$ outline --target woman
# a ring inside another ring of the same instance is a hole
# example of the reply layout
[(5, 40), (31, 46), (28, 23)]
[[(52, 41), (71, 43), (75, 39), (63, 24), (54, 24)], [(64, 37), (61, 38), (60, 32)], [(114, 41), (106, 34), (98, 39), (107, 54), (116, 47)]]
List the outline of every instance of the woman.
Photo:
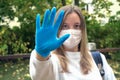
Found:
[[(83, 16), (79, 8), (76, 6), (67, 5), (59, 9), (56, 14), (56, 10), (55, 6), (50, 12), (50, 10), (46, 10), (43, 21), (42, 26), (40, 23), (40, 15), (38, 14), (36, 18), (36, 26), (35, 45), (35, 49), (32, 51), (30, 59), (30, 75), (32, 79), (33, 80), (102, 80), (102, 78), (96, 65), (87, 47), (87, 38), (85, 21)], [(104, 56), (104, 55), (101, 54), (103, 61), (103, 63), (105, 70), (104, 80), (116, 80), (112, 70), (110, 66), (108, 64)]]

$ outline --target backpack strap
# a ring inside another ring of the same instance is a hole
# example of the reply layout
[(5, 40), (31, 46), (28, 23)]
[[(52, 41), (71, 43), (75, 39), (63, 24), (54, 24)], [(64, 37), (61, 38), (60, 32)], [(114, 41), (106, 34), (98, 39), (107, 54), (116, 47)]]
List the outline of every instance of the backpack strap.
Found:
[(99, 70), (102, 77), (104, 76), (105, 72), (103, 68), (103, 62), (99, 51), (91, 51), (92, 55), (93, 58)]

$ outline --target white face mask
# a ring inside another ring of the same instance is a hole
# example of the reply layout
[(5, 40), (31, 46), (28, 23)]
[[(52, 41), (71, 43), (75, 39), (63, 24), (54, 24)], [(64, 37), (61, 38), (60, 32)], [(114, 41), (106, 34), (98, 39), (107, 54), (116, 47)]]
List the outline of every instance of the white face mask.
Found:
[(59, 37), (60, 37), (66, 34), (70, 34), (70, 36), (63, 44), (63, 46), (69, 49), (72, 49), (76, 47), (77, 45), (78, 47), (78, 43), (79, 44), (81, 40), (81, 35), (82, 37), (81, 32), (81, 30), (78, 30), (71, 29), (67, 30), (61, 30)]

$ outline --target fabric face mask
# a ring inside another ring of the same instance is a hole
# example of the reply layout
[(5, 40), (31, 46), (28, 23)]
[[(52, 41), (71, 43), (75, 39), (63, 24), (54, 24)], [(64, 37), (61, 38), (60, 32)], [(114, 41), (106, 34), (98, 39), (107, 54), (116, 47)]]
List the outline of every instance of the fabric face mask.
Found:
[(66, 48), (71, 49), (75, 47), (79, 44), (81, 40), (81, 35), (82, 37), (81, 32), (81, 30), (78, 30), (71, 29), (67, 30), (61, 30), (59, 37), (60, 37), (66, 34), (70, 34), (70, 36), (63, 44)]

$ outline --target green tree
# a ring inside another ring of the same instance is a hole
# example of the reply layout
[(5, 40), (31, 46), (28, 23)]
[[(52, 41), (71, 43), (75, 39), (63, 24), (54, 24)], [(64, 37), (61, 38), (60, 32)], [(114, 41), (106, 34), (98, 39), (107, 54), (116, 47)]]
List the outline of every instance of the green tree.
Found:
[(8, 19), (13, 20), (15, 15), (14, 11), (11, 4), (10, 5), (11, 1), (9, 0), (0, 0), (0, 25), (1, 27), (1, 23), (6, 22), (8, 24), (5, 20), (6, 19)]
[[(100, 18), (109, 16), (111, 15), (106, 15), (111, 12), (110, 9), (109, 9), (112, 4), (111, 2), (104, 0), (93, 0), (93, 2), (91, 4), (95, 7), (94, 11), (96, 11), (92, 14), (89, 14), (85, 9), (85, 5), (87, 5), (84, 1), (84, 0), (48, 0), (12, 0), (0, 0), (0, 23), (4, 22), (7, 23), (6, 25), (0, 24), (1, 28), (0, 26), (1, 33), (0, 31), (0, 41), (1, 39), (0, 45), (1, 43), (4, 47), (3, 49), (2, 46), (0, 50), (1, 54), (4, 50), (8, 50), (10, 51), (5, 51), (6, 53), (8, 52), (13, 53), (17, 52), (17, 51), (21, 53), (22, 52), (31, 52), (32, 49), (34, 49), (34, 45), (35, 45), (34, 41), (35, 27), (35, 17), (37, 13), (40, 13), (41, 15), (41, 19), (43, 19), (43, 15), (45, 10), (49, 8), (50, 9), (54, 6), (58, 8), (59, 8), (64, 5), (71, 4), (77, 5), (77, 6), (81, 7), (83, 13), (85, 17), (88, 29), (88, 35), (89, 41), (95, 41), (95, 42), (100, 44), (99, 47), (105, 47), (105, 43), (107, 44), (109, 41), (109, 39), (107, 40), (101, 40), (105, 38), (105, 36), (100, 36), (103, 35), (107, 35), (106, 27), (101, 27), (101, 23), (95, 19), (98, 17), (100, 17)], [(20, 24), (19, 28), (7, 28), (5, 27), (9, 27), (7, 22), (5, 22), (5, 18), (6, 19), (12, 20), (17, 17), (18, 18), (18, 22), (20, 22)], [(101, 10), (105, 9), (106, 10), (106, 14), (102, 14), (101, 11)], [(110, 24), (106, 24), (105, 26), (109, 25)], [(12, 47), (12, 48), (8, 46), (11, 45)], [(11, 37), (11, 38), (8, 37), (12, 36)], [(115, 42), (114, 45), (116, 44)], [(108, 41), (106, 42), (104, 41)], [(18, 47), (15, 47), (16, 46)]]

